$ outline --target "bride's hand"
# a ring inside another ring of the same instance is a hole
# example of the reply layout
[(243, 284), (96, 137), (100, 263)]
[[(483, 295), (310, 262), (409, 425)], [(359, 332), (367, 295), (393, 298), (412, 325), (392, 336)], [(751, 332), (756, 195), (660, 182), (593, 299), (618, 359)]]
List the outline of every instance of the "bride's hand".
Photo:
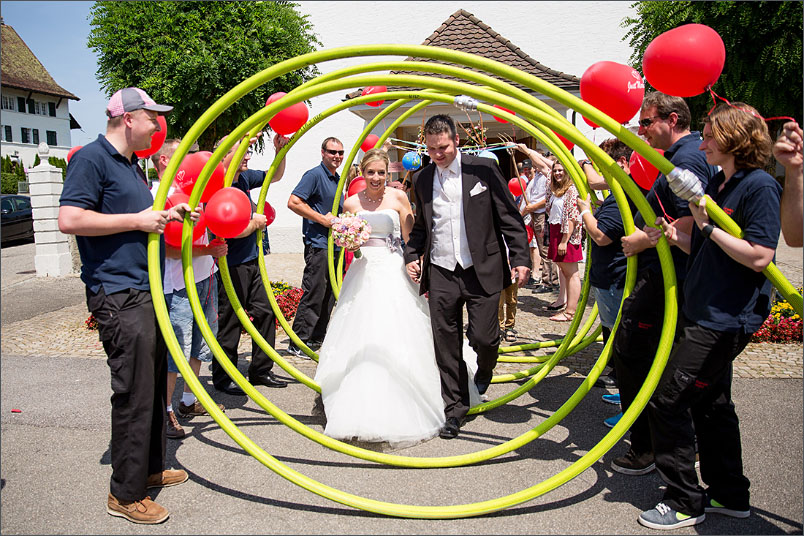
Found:
[(409, 276), (414, 283), (419, 283), (420, 281), (421, 270), (418, 261), (412, 261), (406, 265), (406, 270)]

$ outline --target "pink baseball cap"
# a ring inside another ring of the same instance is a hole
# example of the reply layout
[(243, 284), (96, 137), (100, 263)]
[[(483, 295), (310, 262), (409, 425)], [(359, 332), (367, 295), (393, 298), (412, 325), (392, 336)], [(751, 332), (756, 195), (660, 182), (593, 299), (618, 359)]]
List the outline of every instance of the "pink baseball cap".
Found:
[(152, 99), (141, 89), (132, 87), (128, 87), (115, 92), (108, 103), (106, 113), (109, 118), (113, 118), (122, 115), (126, 112), (131, 112), (139, 109), (143, 109), (157, 112), (161, 114), (165, 114), (169, 113), (173, 110), (173, 106), (162, 105), (158, 104)]

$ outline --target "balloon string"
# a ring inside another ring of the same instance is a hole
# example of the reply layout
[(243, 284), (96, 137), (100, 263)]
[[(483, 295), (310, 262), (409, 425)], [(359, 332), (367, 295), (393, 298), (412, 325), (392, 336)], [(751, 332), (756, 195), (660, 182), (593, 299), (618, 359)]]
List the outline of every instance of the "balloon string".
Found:
[(676, 220), (675, 219), (667, 214), (667, 213), (663, 205), (659, 196), (657, 194), (656, 198), (661, 208), (666, 221), (670, 223), (671, 223)]
[(758, 114), (750, 110), (747, 110), (738, 106), (734, 106), (730, 101), (725, 98), (717, 95), (710, 86), (709, 91), (712, 97), (713, 105), (708, 112), (707, 115), (710, 115), (714, 109), (717, 105), (717, 101), (716, 98), (721, 100), (731, 107), (750, 114), (766, 122), (770, 121), (775, 120), (785, 119), (790, 121), (797, 122), (794, 118), (787, 116), (780, 116), (765, 118)]

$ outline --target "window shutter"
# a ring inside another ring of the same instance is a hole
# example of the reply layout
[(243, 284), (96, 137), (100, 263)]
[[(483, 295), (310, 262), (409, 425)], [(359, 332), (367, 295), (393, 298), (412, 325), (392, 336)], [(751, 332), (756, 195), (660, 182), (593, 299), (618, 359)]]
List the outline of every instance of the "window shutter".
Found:
[(32, 98), (27, 100), (28, 108), (28, 113), (32, 114), (36, 114), (35, 107), (35, 102)]
[(24, 98), (22, 97), (18, 97), (17, 99), (18, 107), (18, 111), (22, 113), (25, 113), (26, 109), (26, 102)]
[(49, 111), (49, 115), (52, 117), (55, 117), (56, 115), (56, 104), (53, 102), (48, 102)]

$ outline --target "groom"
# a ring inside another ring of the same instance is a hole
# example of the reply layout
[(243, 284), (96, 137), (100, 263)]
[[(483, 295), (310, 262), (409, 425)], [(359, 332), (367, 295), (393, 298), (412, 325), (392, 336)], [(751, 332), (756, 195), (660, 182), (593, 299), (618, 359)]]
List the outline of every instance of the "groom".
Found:
[(428, 120), (424, 128), (426, 147), (432, 163), (415, 175), (413, 181), (417, 205), (415, 222), (405, 249), (406, 269), (412, 280), (420, 284), (420, 294), (428, 292), (436, 359), (439, 366), (446, 421), (439, 435), (447, 440), (456, 437), (469, 408), (468, 372), (462, 357), (463, 306), (467, 308), (469, 321), (467, 334), (470, 344), (477, 354), (478, 368), (474, 380), (481, 395), (488, 389), (496, 364), (500, 338), (497, 313), (500, 291), (515, 280), (521, 288), (528, 280), (530, 273), (530, 257), (524, 223), (498, 167), (489, 159), (459, 154), (459, 140), (453, 120), (448, 115), (435, 115)]

